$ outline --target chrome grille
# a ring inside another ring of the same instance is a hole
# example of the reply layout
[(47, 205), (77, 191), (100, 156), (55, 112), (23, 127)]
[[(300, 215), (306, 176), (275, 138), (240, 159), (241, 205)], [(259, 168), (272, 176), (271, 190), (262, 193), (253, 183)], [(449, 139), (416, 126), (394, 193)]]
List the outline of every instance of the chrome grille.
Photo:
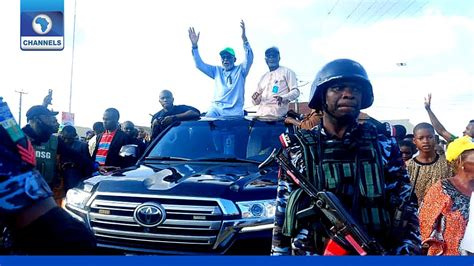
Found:
[[(148, 195), (114, 194), (97, 194), (90, 205), (89, 220), (99, 244), (116, 247), (149, 250), (171, 250), (184, 253), (188, 250), (204, 252), (210, 252), (219, 232), (223, 218), (223, 214), (217, 200), (201, 200), (181, 198), (152, 197)], [(156, 202), (162, 205), (166, 212), (166, 220), (155, 228), (146, 228), (141, 226), (135, 221), (133, 214), (136, 207), (145, 202)]]

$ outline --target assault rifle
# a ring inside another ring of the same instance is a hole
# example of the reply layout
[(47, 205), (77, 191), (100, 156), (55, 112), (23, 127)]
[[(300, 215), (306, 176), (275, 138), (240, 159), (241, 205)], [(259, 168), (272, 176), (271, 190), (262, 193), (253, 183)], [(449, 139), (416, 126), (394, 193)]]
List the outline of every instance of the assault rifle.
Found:
[(368, 255), (382, 255), (386, 254), (384, 248), (374, 239), (368, 236), (366, 232), (361, 227), (352, 217), (344, 207), (337, 197), (332, 192), (326, 191), (319, 191), (309, 182), (307, 178), (298, 171), (288, 160), (282, 153), (283, 149), (274, 149), (272, 153), (258, 168), (266, 167), (275, 161), (280, 165), (283, 171), (313, 199), (310, 207), (297, 213), (297, 217), (305, 217), (317, 214), (319, 210), (324, 216), (330, 225), (328, 232), (330, 235), (330, 240), (323, 255), (346, 255), (355, 252), (361, 256)]

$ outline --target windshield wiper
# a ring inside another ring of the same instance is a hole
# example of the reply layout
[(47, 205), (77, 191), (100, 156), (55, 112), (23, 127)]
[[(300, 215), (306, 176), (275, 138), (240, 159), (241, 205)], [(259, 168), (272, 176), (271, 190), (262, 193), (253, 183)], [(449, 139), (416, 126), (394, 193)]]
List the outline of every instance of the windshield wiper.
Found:
[(145, 161), (159, 161), (163, 160), (172, 161), (188, 161), (191, 159), (182, 157), (164, 156), (154, 156), (152, 157), (147, 157), (146, 156)]
[(247, 163), (260, 164), (261, 162), (255, 160), (251, 160), (234, 157), (211, 157), (207, 158), (199, 158), (191, 160), (193, 161), (214, 162), (243, 162)]

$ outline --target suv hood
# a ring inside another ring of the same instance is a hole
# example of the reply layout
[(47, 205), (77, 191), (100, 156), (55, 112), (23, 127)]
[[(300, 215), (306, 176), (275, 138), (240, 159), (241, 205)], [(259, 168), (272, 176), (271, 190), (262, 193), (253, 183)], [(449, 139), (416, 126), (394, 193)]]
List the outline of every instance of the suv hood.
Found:
[(239, 200), (245, 200), (247, 193), (249, 199), (255, 200), (258, 194), (262, 194), (262, 198), (268, 198), (268, 193), (260, 193), (268, 190), (271, 195), (275, 195), (277, 179), (276, 168), (271, 168), (263, 170), (259, 170), (257, 164), (245, 163), (230, 163), (186, 162), (187, 163), (155, 164), (151, 164), (141, 165), (125, 169), (108, 176), (95, 176), (84, 181), (84, 185), (94, 186), (96, 191), (104, 192), (127, 193), (135, 193), (190, 196), (209, 197), (223, 197), (231, 199), (238, 196)]

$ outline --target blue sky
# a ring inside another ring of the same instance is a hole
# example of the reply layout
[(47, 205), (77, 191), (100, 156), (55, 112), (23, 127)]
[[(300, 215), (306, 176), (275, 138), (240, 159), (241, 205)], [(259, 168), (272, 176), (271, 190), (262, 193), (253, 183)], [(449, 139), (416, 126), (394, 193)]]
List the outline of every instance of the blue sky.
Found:
[[(190, 104), (205, 112), (212, 97), (213, 81), (194, 68), (187, 30), (191, 25), (201, 32), (199, 47), (203, 59), (210, 64), (220, 64), (218, 51), (227, 46), (235, 47), (238, 63), (243, 53), (239, 23), (243, 18), (247, 26), (247, 35), (255, 54), (255, 59), (246, 83), (246, 107), (252, 108), (250, 98), (259, 79), (267, 70), (264, 60), (264, 50), (271, 46), (279, 46), (281, 53), (281, 64), (293, 69), (303, 84), (312, 80), (320, 67), (329, 61), (338, 58), (350, 58), (360, 62), (366, 69), (374, 86), (375, 104), (365, 111), (377, 119), (409, 119), (414, 124), (429, 120), (423, 106), (423, 99), (429, 92), (433, 93), (432, 108), (449, 131), (460, 135), (470, 118), (474, 120), (474, 2), (467, 0), (448, 1), (444, 0), (305, 0), (285, 1), (281, 0), (231, 1), (203, 0), (148, 1), (107, 0), (93, 1), (77, 0), (74, 65), (72, 62), (72, 39), (75, 0), (65, 0), (65, 50), (58, 52), (26, 52), (20, 50), (20, 1), (0, 1), (2, 35), (0, 46), (0, 65), (3, 74), (0, 80), (1, 94), (17, 116), (19, 95), (13, 91), (22, 89), (28, 92), (23, 99), (23, 115), (30, 105), (40, 104), (49, 89), (54, 89), (53, 108), (58, 111), (68, 111), (70, 89), (72, 84), (72, 111), (76, 116), (76, 125), (89, 126), (102, 118), (103, 109), (116, 106), (121, 113), (121, 121), (130, 120), (139, 125), (149, 125), (150, 115), (159, 110), (158, 94), (163, 88), (174, 91), (176, 104)], [(301, 87), (300, 101), (308, 101), (309, 85)], [(402, 61), (406, 66), (398, 66)], [(73, 73), (71, 84), (71, 65)]]

